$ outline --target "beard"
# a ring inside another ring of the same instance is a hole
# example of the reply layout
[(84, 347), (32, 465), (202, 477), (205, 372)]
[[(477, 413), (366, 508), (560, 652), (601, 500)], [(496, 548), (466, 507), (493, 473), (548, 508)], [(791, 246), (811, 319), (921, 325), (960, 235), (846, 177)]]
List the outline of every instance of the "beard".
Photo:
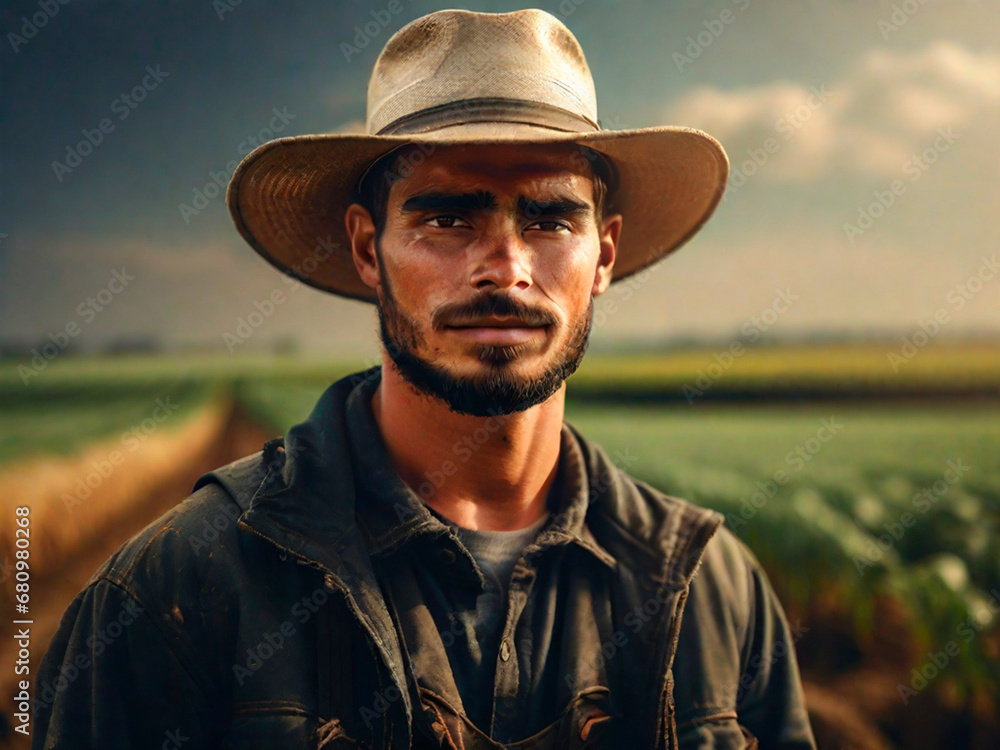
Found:
[[(479, 361), (486, 365), (483, 373), (469, 376), (457, 375), (421, 356), (420, 349), (426, 342), (416, 322), (402, 311), (392, 292), (387, 276), (383, 276), (382, 290), (377, 305), (381, 341), (398, 373), (419, 392), (441, 400), (454, 412), (480, 417), (504, 415), (526, 410), (549, 399), (578, 368), (588, 347), (592, 324), (594, 301), (592, 294), (585, 313), (571, 323), (572, 333), (568, 342), (541, 374), (530, 373), (519, 375), (514, 371), (514, 364), (529, 348), (528, 344), (506, 345), (477, 344)], [(479, 297), (460, 311), (468, 317), (515, 315), (525, 320), (550, 319), (506, 294), (502, 293)]]

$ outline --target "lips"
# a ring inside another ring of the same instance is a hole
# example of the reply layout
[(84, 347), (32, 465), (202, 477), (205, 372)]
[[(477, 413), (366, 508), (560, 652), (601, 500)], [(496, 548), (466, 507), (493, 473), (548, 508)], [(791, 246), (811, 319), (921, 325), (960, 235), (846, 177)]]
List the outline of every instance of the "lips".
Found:
[(485, 318), (477, 320), (448, 326), (448, 330), (463, 338), (483, 343), (503, 345), (504, 344), (518, 344), (544, 334), (546, 326), (542, 325), (530, 325), (519, 319), (513, 318)]
[(534, 324), (515, 317), (497, 317), (493, 316), (464, 322), (454, 323), (448, 326), (454, 328), (526, 328), (545, 327), (540, 324)]

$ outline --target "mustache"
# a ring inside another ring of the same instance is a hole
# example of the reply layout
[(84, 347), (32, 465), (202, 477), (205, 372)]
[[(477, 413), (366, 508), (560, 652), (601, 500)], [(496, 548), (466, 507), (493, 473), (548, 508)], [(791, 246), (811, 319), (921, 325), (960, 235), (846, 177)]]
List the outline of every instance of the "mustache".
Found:
[(473, 319), (493, 316), (513, 318), (527, 326), (540, 326), (556, 324), (557, 320), (555, 316), (545, 310), (529, 306), (507, 294), (487, 293), (466, 303), (444, 306), (434, 313), (433, 326), (438, 329)]

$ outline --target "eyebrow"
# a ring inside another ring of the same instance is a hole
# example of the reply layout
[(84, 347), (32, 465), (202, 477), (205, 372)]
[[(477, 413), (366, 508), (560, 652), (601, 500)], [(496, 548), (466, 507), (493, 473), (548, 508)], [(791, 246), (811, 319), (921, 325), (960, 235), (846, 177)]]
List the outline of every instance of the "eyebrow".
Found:
[[(482, 190), (470, 193), (453, 194), (435, 190), (415, 195), (405, 200), (399, 209), (403, 212), (438, 211), (491, 211), (498, 209), (498, 201), (496, 195), (489, 191)], [(590, 205), (562, 196), (549, 200), (532, 200), (524, 196), (518, 196), (517, 207), (519, 213), (533, 218), (585, 214), (591, 213), (593, 209)]]
[(563, 197), (552, 200), (533, 201), (522, 196), (518, 198), (518, 210), (521, 214), (534, 218), (550, 216), (585, 215), (591, 213), (593, 209), (590, 205), (578, 201)]
[(491, 191), (477, 191), (473, 193), (453, 194), (436, 191), (432, 191), (412, 196), (403, 203), (400, 210), (404, 212), (460, 210), (464, 211), (475, 210), (491, 210), (496, 208), (497, 204), (496, 196)]

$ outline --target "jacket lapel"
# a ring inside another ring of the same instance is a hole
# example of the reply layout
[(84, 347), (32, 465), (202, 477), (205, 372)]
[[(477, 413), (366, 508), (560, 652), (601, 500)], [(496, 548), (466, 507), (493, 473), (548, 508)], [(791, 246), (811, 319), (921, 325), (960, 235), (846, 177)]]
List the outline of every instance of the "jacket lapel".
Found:
[(395, 685), (404, 708), (406, 737), (395, 734), (403, 747), (409, 747), (412, 705), (407, 691), (399, 640), (375, 577), (367, 550), (355, 521), (355, 494), (343, 407), (348, 395), (359, 380), (373, 373), (373, 369), (337, 381), (324, 392), (307, 420), (291, 428), (285, 436), (284, 447), (276, 446), (274, 459), (265, 462), (269, 470), (239, 521), (241, 527), (268, 540), (323, 572), (327, 587), (341, 591), (354, 616), (370, 637)]
[(573, 426), (569, 426), (584, 455), (593, 508), (588, 514), (588, 524), (602, 546), (618, 560), (619, 629), (627, 639), (636, 641), (638, 646), (622, 650), (624, 673), (635, 677), (625, 681), (631, 707), (637, 707), (632, 728), (638, 748), (675, 748), (671, 674), (688, 588), (701, 562), (706, 545), (724, 521), (722, 514), (667, 495), (618, 469), (600, 445), (587, 441)]

